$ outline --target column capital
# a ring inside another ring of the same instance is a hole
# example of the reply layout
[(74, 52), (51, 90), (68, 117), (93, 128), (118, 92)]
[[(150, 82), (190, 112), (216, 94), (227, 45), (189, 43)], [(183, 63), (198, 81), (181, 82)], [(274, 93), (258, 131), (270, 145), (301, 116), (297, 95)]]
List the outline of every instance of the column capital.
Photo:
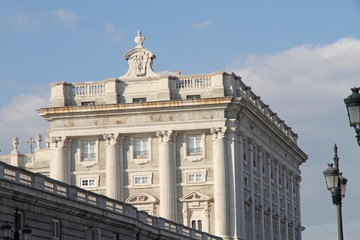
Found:
[(220, 128), (212, 128), (211, 127), (210, 132), (213, 136), (213, 139), (216, 140), (223, 140), (225, 136), (226, 127), (224, 130), (222, 127), (218, 127)]
[(51, 137), (51, 142), (54, 143), (55, 143), (55, 148), (64, 148), (65, 146), (65, 141), (68, 140), (66, 136), (59, 136), (57, 137)]
[(118, 141), (119, 135), (118, 133), (114, 134), (103, 134), (103, 137), (106, 142), (106, 145), (109, 146), (114, 146), (116, 145)]
[(159, 137), (161, 142), (163, 142), (167, 143), (171, 141), (171, 137), (173, 136), (173, 131), (171, 130), (166, 130), (162, 131), (156, 131), (156, 136)]

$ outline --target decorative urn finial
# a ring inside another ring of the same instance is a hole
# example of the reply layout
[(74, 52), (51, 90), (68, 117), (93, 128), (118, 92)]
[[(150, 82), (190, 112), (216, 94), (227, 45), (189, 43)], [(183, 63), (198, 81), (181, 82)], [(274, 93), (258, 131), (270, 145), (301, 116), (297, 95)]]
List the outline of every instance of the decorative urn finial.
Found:
[(143, 48), (143, 47), (142, 45), (145, 39), (144, 35), (143, 37), (141, 31), (139, 31), (138, 30), (137, 35), (134, 40), (135, 43), (137, 43), (137, 46), (134, 48)]

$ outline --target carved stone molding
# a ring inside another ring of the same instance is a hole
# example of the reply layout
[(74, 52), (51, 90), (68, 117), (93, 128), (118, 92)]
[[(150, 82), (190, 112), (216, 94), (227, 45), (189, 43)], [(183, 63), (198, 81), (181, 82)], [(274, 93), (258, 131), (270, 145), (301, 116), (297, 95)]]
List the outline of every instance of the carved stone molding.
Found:
[(59, 137), (52, 137), (51, 139), (52, 143), (56, 144), (55, 145), (55, 148), (64, 148), (65, 146), (66, 136), (61, 137), (61, 136)]
[(103, 137), (105, 141), (106, 139), (106, 145), (109, 146), (115, 146), (117, 144), (118, 140), (119, 134), (104, 134)]
[(223, 140), (225, 136), (225, 133), (226, 129), (224, 129), (221, 127), (217, 128), (211, 128), (210, 131), (213, 136), (213, 139), (216, 140)]
[(143, 48), (143, 46), (142, 45), (146, 37), (142, 36), (141, 32), (138, 32), (138, 33), (134, 40), (137, 45), (134, 49), (130, 50), (125, 56), (125, 58), (128, 62), (129, 66), (127, 73), (121, 77), (119, 78), (122, 79), (127, 78), (150, 77), (156, 77), (159, 75), (155, 73), (154, 73), (152, 69), (152, 62), (156, 57), (152, 52), (147, 49)]
[(161, 142), (163, 142), (167, 143), (171, 141), (172, 133), (172, 131), (164, 130), (166, 131), (158, 131), (156, 132), (156, 136), (159, 137)]

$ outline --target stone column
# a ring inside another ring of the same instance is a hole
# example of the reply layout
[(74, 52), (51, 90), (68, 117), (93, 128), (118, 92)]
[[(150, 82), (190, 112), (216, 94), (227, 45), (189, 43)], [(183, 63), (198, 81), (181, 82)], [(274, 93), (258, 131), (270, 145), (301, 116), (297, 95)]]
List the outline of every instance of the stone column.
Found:
[(231, 214), (229, 216), (230, 230), (229, 234), (233, 240), (238, 240), (241, 233), (240, 220), (239, 222), (240, 216), (244, 213), (240, 210), (244, 203), (240, 201), (240, 195), (244, 196), (243, 186), (240, 182), (240, 179), (243, 179), (243, 163), (240, 157), (240, 147), (237, 130), (235, 127), (227, 128), (228, 132), (226, 138), (226, 148), (228, 164), (228, 172), (227, 176), (229, 177), (229, 209), (233, 209)]
[(219, 236), (225, 239), (229, 239), (229, 232), (228, 211), (229, 213), (228, 197), (227, 180), (226, 176), (227, 172), (227, 168), (224, 137), (225, 139), (225, 132), (220, 128), (216, 129), (211, 129), (211, 133), (213, 134), (213, 158), (214, 166), (213, 164), (214, 176), (214, 203), (215, 235)]
[(176, 188), (175, 179), (173, 175), (174, 170), (173, 169), (174, 165), (172, 157), (171, 149), (171, 131), (158, 131), (157, 135), (159, 138), (159, 170), (160, 192), (160, 217), (162, 217), (176, 222), (176, 214), (177, 208), (176, 203), (177, 201), (175, 193)]
[[(106, 141), (106, 195), (111, 198), (118, 200), (122, 200), (122, 163), (122, 149), (122, 138), (118, 138), (118, 134), (106, 134), (103, 136)], [(120, 143), (120, 152), (118, 155), (118, 143)]]
[(53, 136), (52, 141), (55, 145), (54, 155), (53, 159), (50, 160), (50, 177), (59, 181), (66, 182), (64, 183), (69, 183), (67, 177), (68, 175), (67, 170), (67, 166), (65, 157), (65, 143), (66, 137), (54, 137)]

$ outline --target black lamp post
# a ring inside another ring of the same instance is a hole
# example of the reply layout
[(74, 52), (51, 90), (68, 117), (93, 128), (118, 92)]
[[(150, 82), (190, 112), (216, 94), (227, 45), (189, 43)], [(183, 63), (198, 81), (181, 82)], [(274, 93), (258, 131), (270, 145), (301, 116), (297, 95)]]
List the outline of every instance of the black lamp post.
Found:
[[(20, 240), (20, 232), (19, 225), (20, 221), (18, 213), (18, 209), (16, 207), (14, 217), (15, 218), (14, 231), (14, 238), (12, 238), (10, 237), (12, 229), (12, 226), (7, 222), (1, 226), (2, 235), (2, 239), (9, 240)], [(30, 240), (32, 230), (28, 227), (30, 226), (25, 226), (25, 228), (21, 230), (23, 238), (23, 240)]]
[[(325, 179), (327, 187), (327, 188), (331, 193), (333, 204), (336, 205), (337, 210), (338, 232), (338, 238), (339, 240), (343, 240), (343, 235), (342, 212), (342, 200), (345, 196), (347, 179), (342, 176), (342, 174), (339, 169), (339, 158), (337, 154), (337, 146), (335, 143), (334, 152), (334, 164), (328, 164), (328, 168), (324, 171), (323, 172)], [(335, 163), (335, 168), (334, 166)]]
[(351, 88), (352, 92), (352, 94), (347, 97), (344, 101), (347, 108), (348, 115), (351, 128), (352, 127), (354, 127), (356, 133), (356, 137), (359, 147), (360, 145), (360, 94), (359, 92), (360, 88), (353, 87), (355, 88)]

